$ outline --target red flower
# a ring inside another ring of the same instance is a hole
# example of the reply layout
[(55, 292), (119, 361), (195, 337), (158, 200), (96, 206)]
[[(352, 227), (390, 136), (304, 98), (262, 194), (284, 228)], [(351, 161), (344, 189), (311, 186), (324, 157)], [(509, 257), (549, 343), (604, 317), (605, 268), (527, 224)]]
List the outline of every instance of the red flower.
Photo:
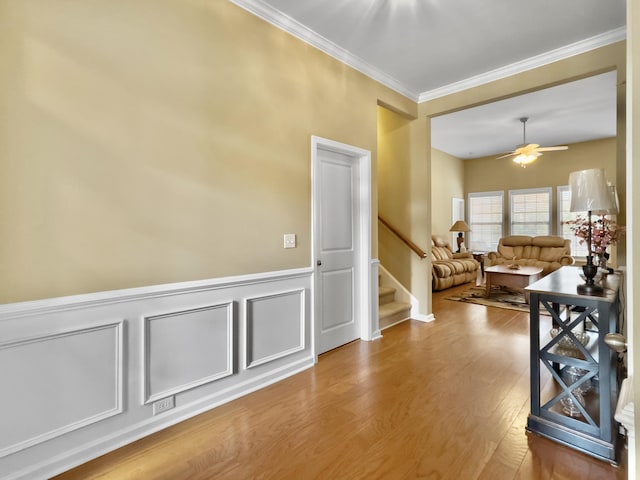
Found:
[[(618, 237), (624, 233), (625, 228), (618, 225), (613, 221), (603, 216), (600, 218), (592, 221), (591, 229), (592, 231), (591, 254), (601, 254), (605, 253), (608, 246), (616, 244)], [(570, 228), (575, 236), (579, 237), (581, 246), (587, 241), (589, 224), (588, 219), (578, 216), (573, 220), (564, 221)]]

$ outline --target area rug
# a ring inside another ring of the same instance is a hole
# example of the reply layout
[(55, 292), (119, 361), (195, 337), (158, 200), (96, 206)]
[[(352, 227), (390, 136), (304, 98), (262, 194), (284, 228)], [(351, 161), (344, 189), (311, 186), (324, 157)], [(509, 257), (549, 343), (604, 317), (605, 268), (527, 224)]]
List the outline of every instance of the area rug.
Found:
[(445, 297), (448, 300), (458, 301), (494, 307), (514, 310), (529, 313), (529, 306), (525, 301), (523, 293), (512, 291), (502, 288), (496, 288), (492, 289), (490, 298), (486, 298), (486, 288), (483, 284), (468, 289), (456, 295)]

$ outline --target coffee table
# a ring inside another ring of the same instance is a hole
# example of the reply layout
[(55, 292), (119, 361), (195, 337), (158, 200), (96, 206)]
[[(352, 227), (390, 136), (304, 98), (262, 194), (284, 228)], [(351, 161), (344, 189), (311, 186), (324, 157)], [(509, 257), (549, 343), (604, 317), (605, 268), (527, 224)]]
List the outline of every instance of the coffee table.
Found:
[(541, 278), (543, 269), (539, 267), (527, 266), (521, 266), (516, 270), (504, 265), (498, 265), (485, 268), (486, 282), (486, 298), (490, 297), (492, 286), (502, 286), (512, 288), (518, 290), (524, 290), (525, 298), (525, 302), (529, 305), (529, 292), (523, 289)]

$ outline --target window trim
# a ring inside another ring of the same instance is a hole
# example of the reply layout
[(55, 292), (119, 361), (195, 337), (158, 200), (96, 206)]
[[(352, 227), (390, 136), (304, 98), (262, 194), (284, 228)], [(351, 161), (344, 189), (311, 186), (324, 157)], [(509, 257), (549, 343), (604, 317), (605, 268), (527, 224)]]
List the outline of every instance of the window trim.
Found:
[[(501, 209), (500, 234), (501, 238), (504, 234), (505, 214), (504, 201), (504, 190), (494, 191), (472, 192), (467, 193), (467, 216), (470, 226), (472, 225), (471, 210), (472, 198), (488, 197), (500, 197)], [(469, 247), (473, 242), (473, 230), (469, 234)], [(494, 250), (498, 248), (496, 243)]]
[(547, 231), (546, 235), (552, 235), (552, 187), (536, 187), (538, 188), (518, 189), (508, 190), (509, 203), (508, 212), (508, 229), (511, 235), (515, 235), (513, 227), (514, 223), (513, 220), (514, 216), (513, 211), (513, 200), (515, 196), (520, 195), (536, 194), (541, 193), (546, 193), (548, 198), (548, 210), (549, 218), (547, 224)]

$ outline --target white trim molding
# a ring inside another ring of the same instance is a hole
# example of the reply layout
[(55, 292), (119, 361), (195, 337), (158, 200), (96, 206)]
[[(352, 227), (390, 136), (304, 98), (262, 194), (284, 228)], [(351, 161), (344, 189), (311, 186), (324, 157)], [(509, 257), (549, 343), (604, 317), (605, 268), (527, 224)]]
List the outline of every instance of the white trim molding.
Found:
[(233, 3), (280, 29), (286, 32), (378, 82), (414, 101), (421, 103), (468, 89), (517, 74), (577, 55), (626, 39), (626, 27), (621, 27), (565, 46), (554, 50), (459, 81), (420, 93), (413, 90), (399, 80), (378, 69), (352, 53), (330, 41), (289, 16), (260, 0), (229, 0)]
[[(234, 342), (234, 311), (232, 302), (224, 303), (158, 314), (143, 316), (144, 334), (142, 347), (144, 368), (142, 374), (145, 394), (142, 403), (147, 404), (229, 376), (233, 374)], [(164, 385), (164, 388), (157, 389), (156, 384)]]
[[(253, 368), (305, 349), (305, 324), (306, 300), (304, 288), (279, 293), (245, 299), (244, 329), (244, 369)], [(274, 339), (273, 332), (280, 332)]]
[[(357, 237), (356, 254), (354, 260), (357, 290), (354, 295), (353, 301), (357, 304), (357, 313), (361, 340), (370, 341), (377, 337), (377, 321), (372, 318), (371, 296), (373, 291), (371, 273), (371, 168), (371, 151), (318, 136), (311, 135), (312, 180), (312, 253), (311, 262), (314, 266), (318, 257), (317, 225), (319, 221), (317, 213), (318, 194), (317, 173), (319, 167), (318, 152), (322, 150), (344, 154), (352, 158), (358, 176), (357, 207), (358, 213), (357, 226), (358, 232)], [(316, 346), (319, 334), (319, 326), (314, 318), (315, 335), (314, 346), (314, 354), (318, 354)], [(314, 311), (319, 308), (314, 299)], [(318, 294), (318, 290), (314, 288), (314, 296)], [(314, 284), (319, 281), (315, 277)], [(317, 271), (314, 277), (319, 276)]]
[(414, 101), (418, 101), (418, 93), (412, 90), (395, 78), (371, 65), (362, 59), (325, 38), (294, 19), (260, 0), (229, 0), (233, 3), (280, 29), (334, 58), (344, 64), (377, 81), (395, 91)]
[(626, 39), (626, 27), (616, 29), (536, 56), (462, 80), (445, 86), (421, 93), (417, 103), (421, 103), (482, 85), (534, 69), (596, 49)]
[[(310, 297), (313, 268), (290, 270), (89, 294), (4, 305), (0, 306), (0, 382), (5, 388), (3, 402), (5, 416), (0, 422), (0, 431), (11, 432), (0, 439), (0, 470), (3, 480), (49, 478), (148, 435), (312, 367), (315, 361), (312, 351)], [(247, 353), (247, 342), (240, 339), (251, 339), (256, 359)], [(168, 399), (161, 409), (155, 408), (161, 399)], [(251, 302), (258, 302), (257, 311), (251, 311)], [(259, 325), (243, 320), (253, 318)]]

